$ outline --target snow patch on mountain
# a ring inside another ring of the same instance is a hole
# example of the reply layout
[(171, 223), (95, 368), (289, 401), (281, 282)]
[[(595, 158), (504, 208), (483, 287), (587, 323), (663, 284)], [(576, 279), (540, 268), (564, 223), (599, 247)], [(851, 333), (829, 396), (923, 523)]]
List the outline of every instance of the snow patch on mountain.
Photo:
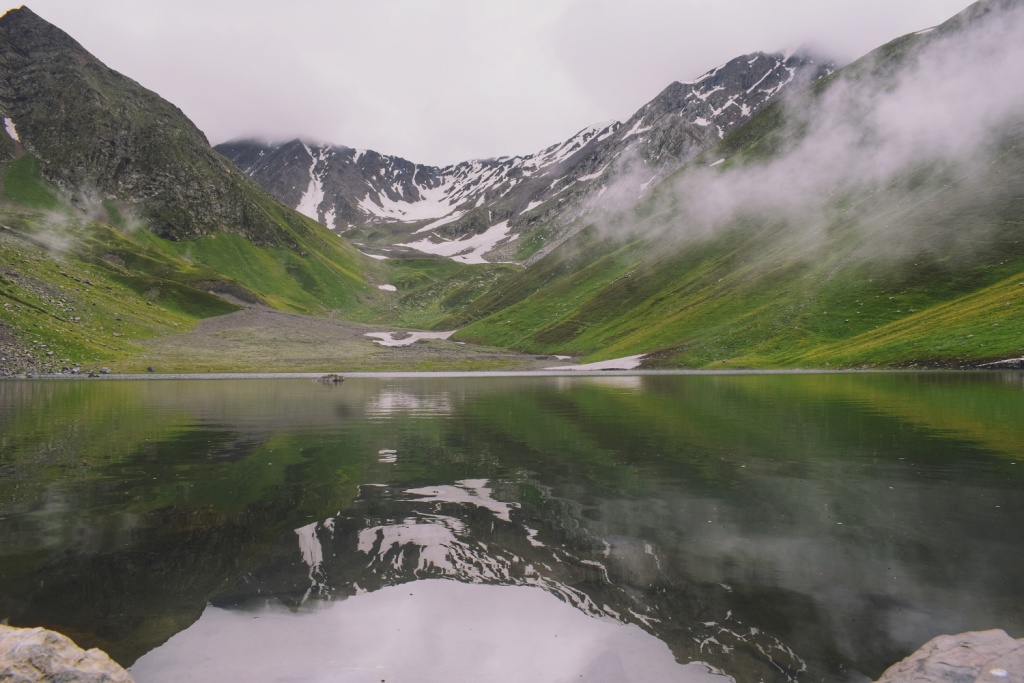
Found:
[[(317, 167), (322, 161), (323, 150), (312, 151), (308, 145), (304, 146), (311, 159), (311, 165), (309, 171), (310, 180), (307, 189), (296, 207), (297, 211), (315, 220), (319, 220), (318, 210), (325, 197), (322, 174), (318, 177), (316, 171)], [(328, 223), (329, 228), (332, 223)]]
[[(562, 225), (560, 216), (577, 216), (604, 194), (609, 178), (636, 177), (640, 194), (746, 121), (801, 74), (820, 76), (826, 66), (802, 56), (757, 53), (740, 57), (707, 72), (695, 81), (673, 83), (624, 123), (612, 121), (587, 126), (564, 141), (531, 154), (471, 160), (444, 167), (425, 166), (369, 150), (303, 144), (299, 139), (276, 147), (242, 143), (218, 146), (253, 178), (287, 204), (341, 232), (381, 223), (393, 226), (387, 233), (405, 235), (396, 239), (404, 247), (469, 263), (484, 263), (486, 253), (536, 224), (520, 217), (547, 202), (544, 221)], [(655, 174), (640, 187), (637, 163)], [(303, 173), (307, 179), (304, 191), (294, 180)], [(490, 228), (477, 234), (483, 220)], [(451, 239), (451, 233), (475, 233)]]
[(368, 191), (359, 203), (359, 207), (366, 213), (373, 216), (406, 222), (437, 218), (448, 215), (453, 207), (444, 192), (444, 187), (432, 188), (425, 188), (417, 186), (420, 191), (421, 199), (416, 201), (393, 200), (385, 193)]
[(508, 237), (509, 230), (508, 221), (504, 221), (488, 228), (485, 232), (453, 240), (434, 242), (429, 238), (423, 240), (399, 245), (415, 249), (422, 252), (449, 257), (454, 260), (469, 264), (481, 264), (489, 262), (482, 257), (500, 242)]
[(601, 169), (594, 173), (578, 177), (575, 182), (587, 182), (601, 177), (608, 168), (610, 164), (605, 164)]
[(4, 117), (4, 126), (7, 133), (9, 137), (16, 141), (20, 142), (20, 138), (15, 125), (13, 119), (9, 117)]
[(561, 366), (546, 368), (547, 370), (558, 371), (568, 371), (621, 370), (632, 370), (638, 368), (642, 362), (645, 354), (636, 355), (586, 364)]
[(536, 156), (537, 165), (550, 166), (563, 162), (580, 150), (592, 140), (597, 141), (607, 138), (621, 124), (613, 121), (590, 126), (582, 130), (565, 142), (547, 148)]
[(456, 221), (460, 219), (466, 213), (463, 211), (455, 211), (455, 212), (434, 222), (430, 223), (423, 227), (416, 230), (413, 234), (417, 234), (423, 232), (430, 231)]
[(371, 337), (377, 344), (388, 347), (398, 347), (410, 345), (422, 339), (438, 339), (443, 340), (447, 339), (457, 331), (455, 330), (443, 332), (408, 332), (407, 336), (395, 337), (403, 333), (387, 332), (383, 332), (365, 333), (364, 336)]
[(652, 125), (644, 126), (643, 127), (644, 119), (640, 117), (634, 125), (622, 138), (624, 140), (632, 136), (641, 134), (652, 129)]

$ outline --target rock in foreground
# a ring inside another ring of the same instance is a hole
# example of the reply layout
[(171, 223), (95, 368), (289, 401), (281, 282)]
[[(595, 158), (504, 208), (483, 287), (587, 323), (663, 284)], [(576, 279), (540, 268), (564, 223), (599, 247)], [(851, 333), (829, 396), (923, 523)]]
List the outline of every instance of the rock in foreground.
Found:
[(886, 670), (877, 683), (1024, 683), (1024, 641), (1012, 639), (1004, 630), (994, 630), (939, 636), (931, 640), (910, 656)]
[(49, 683), (133, 683), (132, 677), (105, 653), (98, 649), (82, 650), (70, 639), (58, 633), (41, 628), (17, 628), (0, 625), (0, 681), (15, 683), (31, 683), (45, 681)]

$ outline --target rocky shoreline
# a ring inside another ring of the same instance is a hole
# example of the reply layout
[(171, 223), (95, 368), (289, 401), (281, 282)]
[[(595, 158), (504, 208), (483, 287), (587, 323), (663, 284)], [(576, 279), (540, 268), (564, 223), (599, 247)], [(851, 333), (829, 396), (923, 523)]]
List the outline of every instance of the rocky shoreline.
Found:
[(886, 670), (877, 683), (1024, 683), (1024, 639), (1016, 640), (1000, 629), (939, 636), (931, 640), (905, 659)]
[(64, 683), (135, 683), (130, 674), (101, 650), (94, 648), (86, 651), (80, 648), (69, 638), (57, 632), (42, 628), (17, 628), (0, 624), (0, 681), (15, 683), (57, 682)]
[[(876, 683), (1024, 683), (1024, 639), (1016, 640), (1000, 629), (938, 636), (909, 656), (886, 670)], [(41, 628), (18, 628), (0, 625), (0, 680), (21, 683), (39, 683), (57, 681), (64, 683), (135, 683), (130, 674), (99, 649), (82, 650), (71, 639), (56, 632)]]

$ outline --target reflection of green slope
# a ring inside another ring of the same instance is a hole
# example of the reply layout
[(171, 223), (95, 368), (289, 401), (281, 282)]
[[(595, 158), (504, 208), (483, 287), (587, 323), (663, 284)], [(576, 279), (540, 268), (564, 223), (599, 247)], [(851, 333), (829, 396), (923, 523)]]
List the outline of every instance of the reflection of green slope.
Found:
[[(721, 492), (734, 488), (742, 467), (756, 466), (760, 472), (796, 476), (826, 475), (835, 456), (861, 461), (866, 454), (894, 462), (899, 458), (937, 462), (953, 457), (951, 448), (936, 449), (929, 436), (939, 431), (947, 442), (950, 434), (998, 453), (1020, 453), (1021, 427), (1010, 416), (1016, 414), (1014, 387), (994, 387), (982, 377), (970, 393), (951, 392), (941, 386), (917, 394), (916, 382), (900, 376), (820, 376), (729, 376), (674, 378), (644, 377), (643, 392), (596, 385), (561, 395), (546, 391), (522, 395), (513, 403), (485, 397), (467, 407), (476, 423), (509, 441), (500, 453), (519, 462), (525, 468), (552, 476), (600, 481), (620, 495), (645, 495), (636, 489), (639, 477), (649, 476), (682, 482), (693, 491)], [(906, 437), (894, 440), (889, 434), (906, 432)], [(558, 453), (556, 461), (545, 454)]]
[[(29, 610), (35, 623), (53, 624), (89, 645), (104, 646), (125, 664), (190, 624), (213, 596), (263, 563), (268, 552), (300, 525), (349, 507), (366, 477), (367, 451), (362, 444), (316, 430), (287, 428), (312, 411), (277, 411), (277, 423), (254, 416), (252, 406), (276, 392), (263, 390), (239, 391), (238, 385), (213, 387), (209, 397), (194, 383), (146, 382), (0, 384), (0, 396), (21, 392), (23, 405), (0, 430), (1, 515), (18, 519), (5, 533), (0, 574), (4, 586), (0, 611), (15, 618)], [(46, 586), (38, 585), (41, 570), (46, 576)]]
[(130, 458), (144, 442), (164, 440), (177, 426), (188, 422), (188, 411), (183, 408), (175, 412), (155, 411), (143, 419), (128, 419), (136, 411), (138, 394), (132, 387), (115, 385), (99, 387), (82, 382), (52, 383), (0, 383), (0, 402), (16, 406), (0, 428), (0, 437), (4, 446), (0, 450), (0, 459), (8, 474), (0, 479), (0, 502), (5, 510), (32, 510), (42, 505), (51, 486), (69, 479), (87, 481), (104, 478), (103, 469)]
[(601, 433), (595, 433), (595, 420), (600, 421), (601, 417), (592, 414), (557, 390), (517, 394), (517, 400), (510, 402), (500, 397), (482, 398), (465, 407), (467, 412), (482, 433), (502, 436), (502, 442), (490, 445), (501, 458), (514, 461), (520, 467), (571, 480), (609, 488), (623, 494), (636, 485), (633, 472), (618, 461), (615, 449), (608, 447)]
[[(235, 604), (272, 595), (297, 606), (312, 585), (295, 530), (319, 522), (324, 571), (336, 598), (412, 575), (419, 551), (395, 547), (381, 560), (389, 573), (370, 573), (357, 536), (366, 528), (451, 517), (468, 529), (463, 539), (482, 554), (463, 557), (465, 567), (483, 568), (490, 548), (524, 573), (527, 564), (553, 581), (629, 617), (627, 606), (663, 621), (646, 624), (684, 660), (705, 654), (694, 639), (717, 634), (706, 623), (732, 618), (805, 653), (869, 672), (907, 653), (902, 649), (931, 625), (910, 624), (911, 637), (888, 622), (904, 611), (928, 614), (937, 625), (986, 626), (967, 619), (1011, 618), (1017, 582), (1012, 559), (1020, 529), (1011, 513), (1023, 473), (985, 449), (1018, 434), (1019, 387), (1000, 384), (998, 375), (772, 375), (349, 380), (340, 388), (303, 381), (20, 382), (0, 384), (1, 502), (22, 486), (37, 493), (1, 510), (0, 612), (16, 623), (46, 623), (109, 650), (125, 664), (196, 620), (206, 603)], [(470, 480), (486, 479), (496, 500), (512, 505), (508, 523), (475, 504), (423, 502), (406, 490)], [(737, 653), (706, 653), (719, 666), (744, 658), (765, 663), (752, 640), (718, 634)], [(919, 412), (937, 410), (939, 422), (959, 411), (978, 425), (972, 435), (944, 433)], [(380, 462), (380, 449), (397, 450), (397, 463)], [(960, 605), (959, 589), (972, 591), (969, 606)]]
[[(6, 511), (46, 510), (46, 498), (58, 483), (66, 496), (92, 490), (95, 482), (105, 482), (96, 501), (83, 507), (105, 511), (111, 504), (130, 514), (142, 514), (180, 503), (183, 499), (218, 514), (239, 514), (255, 501), (275, 497), (275, 492), (285, 492), (290, 468), (317, 469), (311, 479), (322, 482), (330, 498), (349, 498), (367, 454), (364, 449), (339, 447), (337, 442), (318, 433), (282, 431), (294, 416), (285, 412), (254, 431), (251, 419), (241, 419), (252, 405), (266, 400), (267, 392), (240, 393), (236, 384), (202, 397), (199, 385), (182, 382), (87, 382), (54, 383), (8, 383), (0, 385), (0, 399), (27, 406), (16, 410), (0, 431), (4, 445), (1, 461), (8, 472), (0, 483), (0, 492)], [(75, 525), (75, 520), (60, 518), (56, 508), (54, 520), (63, 525)], [(229, 395), (233, 401), (229, 409), (217, 405)]]
[[(951, 375), (904, 374), (871, 376), (870, 382), (859, 376), (825, 375), (804, 378), (800, 383), (800, 394), (804, 399), (817, 398), (821, 400), (840, 401), (864, 410), (898, 420), (902, 424), (941, 435), (945, 438), (952, 436), (977, 445), (991, 452), (1017, 460), (1024, 458), (1024, 427), (1019, 418), (1024, 399), (1022, 395), (1019, 374), (1010, 372), (1002, 375), (979, 374)], [(770, 386), (736, 382), (736, 387), (748, 391), (757, 391), (764, 401), (774, 401), (785, 395), (783, 385)], [(957, 391), (949, 391), (950, 381), (957, 382)]]

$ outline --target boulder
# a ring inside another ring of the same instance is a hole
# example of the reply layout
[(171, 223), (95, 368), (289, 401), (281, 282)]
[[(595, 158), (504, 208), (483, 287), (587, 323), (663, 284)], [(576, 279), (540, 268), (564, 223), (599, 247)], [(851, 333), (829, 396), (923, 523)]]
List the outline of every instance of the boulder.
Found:
[(1024, 683), (1024, 640), (1015, 640), (1002, 630), (994, 630), (937, 636), (905, 659), (886, 670), (877, 683)]
[(7, 683), (32, 683), (36, 682), (61, 683), (133, 683), (132, 677), (105, 653), (98, 649), (82, 650), (69, 638), (56, 632), (41, 628), (18, 628), (0, 625), (0, 681)]

